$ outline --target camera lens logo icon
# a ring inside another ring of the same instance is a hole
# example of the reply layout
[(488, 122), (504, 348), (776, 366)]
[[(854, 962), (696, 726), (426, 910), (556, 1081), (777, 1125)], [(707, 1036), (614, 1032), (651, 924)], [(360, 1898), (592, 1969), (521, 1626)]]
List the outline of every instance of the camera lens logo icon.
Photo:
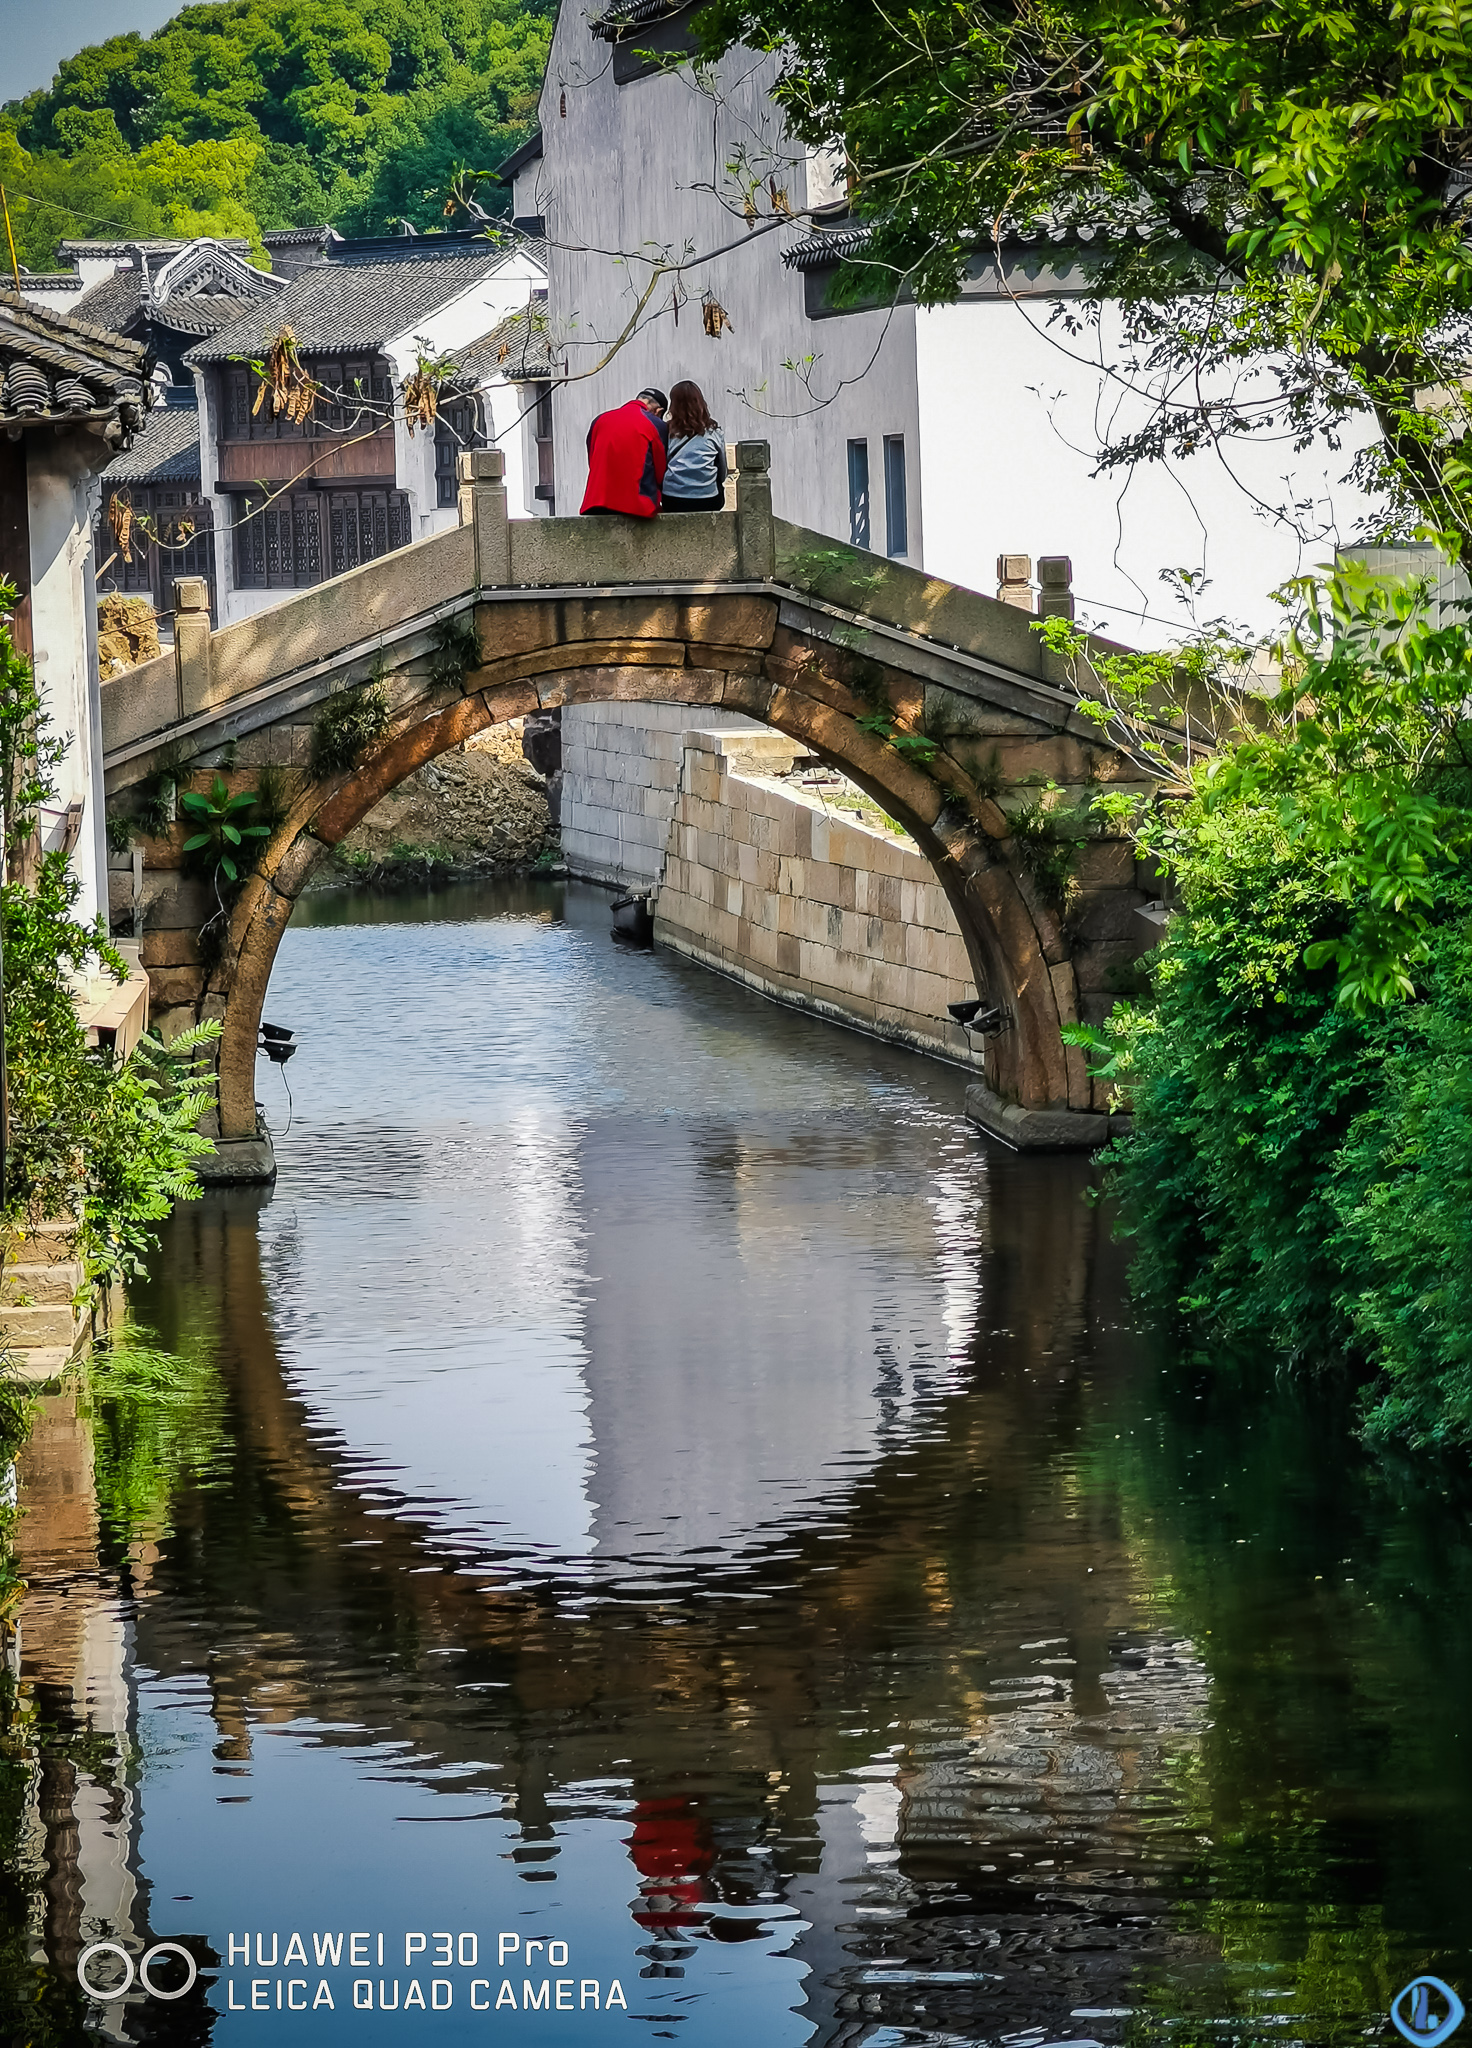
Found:
[(1449, 1985), (1435, 1976), (1422, 1976), (1413, 1980), (1397, 1995), (1390, 2009), (1390, 2018), (1402, 2037), (1415, 2048), (1436, 2048), (1456, 2031), (1465, 2016), (1464, 2003)]
[[(104, 2002), (122, 1998), (131, 1989), (135, 1975), (135, 1965), (129, 1953), (117, 1942), (104, 1940), (91, 1944), (78, 1959), (77, 1976), (82, 1989), (93, 1999)], [(193, 1957), (179, 1942), (161, 1941), (148, 1948), (136, 1966), (137, 1979), (147, 1993), (160, 2000), (170, 2001), (183, 1997), (194, 1985), (198, 1972)], [(181, 1960), (188, 1972), (186, 1981), (177, 1988), (167, 1989), (152, 1981), (149, 1972), (156, 1960), (165, 1955), (173, 1955)], [(101, 1985), (93, 1981), (92, 1967), (95, 1958), (111, 1956), (124, 1972), (121, 1982)]]

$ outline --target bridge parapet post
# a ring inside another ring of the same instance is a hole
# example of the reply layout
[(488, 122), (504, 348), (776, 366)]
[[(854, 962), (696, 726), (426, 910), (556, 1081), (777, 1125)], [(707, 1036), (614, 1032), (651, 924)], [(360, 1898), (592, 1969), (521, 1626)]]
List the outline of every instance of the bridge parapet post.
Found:
[(739, 441), (735, 448), (737, 468), (736, 499), (737, 538), (740, 575), (746, 581), (767, 581), (775, 575), (775, 548), (770, 477), (770, 445), (765, 441)]
[(172, 589), (175, 618), (175, 659), (181, 717), (188, 717), (208, 708), (213, 701), (211, 632), (208, 583), (202, 576), (174, 579)]
[(509, 511), (505, 483), (505, 455), (500, 448), (463, 452), (457, 459), (460, 523), (474, 526), (477, 581), (479, 588), (502, 588), (511, 582)]

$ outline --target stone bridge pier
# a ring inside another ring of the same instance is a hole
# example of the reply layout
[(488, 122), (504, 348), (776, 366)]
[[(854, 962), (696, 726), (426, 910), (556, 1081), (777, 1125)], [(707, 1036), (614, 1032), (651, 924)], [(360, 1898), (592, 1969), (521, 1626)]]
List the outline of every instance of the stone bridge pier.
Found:
[[(1107, 1134), (1106, 1102), (1060, 1027), (1103, 1018), (1155, 931), (1138, 913), (1152, 893), (1128, 842), (1105, 831), (1089, 805), (1102, 787), (1148, 786), (1149, 775), (1078, 707), (1091, 672), (1069, 673), (1017, 610), (773, 518), (765, 443), (739, 444), (736, 510), (636, 520), (509, 519), (499, 450), (462, 458), (461, 525), (211, 633), (202, 590), (179, 583), (176, 647), (103, 687), (104, 737), (111, 811), (130, 828), (129, 851), (113, 856), (113, 929), (140, 935), (157, 1017), (166, 1031), (199, 1017), (220, 1019), (218, 1176), (259, 1179), (274, 1169), (257, 1121), (255, 1072), (261, 1011), (279, 938), (316, 863), (402, 778), (489, 725), (556, 706), (613, 699), (737, 710), (782, 732), (843, 771), (906, 827), (932, 864), (965, 940), (979, 1000), (1001, 1028), (977, 1045), (969, 1107), (984, 1126), (1018, 1147), (1096, 1147)], [(282, 815), (254, 870), (225, 902), (183, 854), (184, 824), (157, 830), (159, 796), (171, 783), (205, 790), (220, 772), (233, 792), (260, 790), (266, 770)], [(322, 723), (363, 692), (383, 707), (375, 729), (348, 765), (323, 765)]]

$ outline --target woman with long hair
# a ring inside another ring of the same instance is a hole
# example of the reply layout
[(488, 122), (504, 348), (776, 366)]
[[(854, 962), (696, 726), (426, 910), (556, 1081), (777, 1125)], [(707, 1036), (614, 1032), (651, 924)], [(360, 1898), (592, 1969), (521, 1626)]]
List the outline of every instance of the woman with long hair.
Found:
[(724, 486), (728, 472), (724, 441), (717, 423), (711, 416), (699, 385), (686, 379), (672, 386), (668, 417), (668, 461), (662, 488), (662, 509), (669, 511), (721, 510), (724, 503)]

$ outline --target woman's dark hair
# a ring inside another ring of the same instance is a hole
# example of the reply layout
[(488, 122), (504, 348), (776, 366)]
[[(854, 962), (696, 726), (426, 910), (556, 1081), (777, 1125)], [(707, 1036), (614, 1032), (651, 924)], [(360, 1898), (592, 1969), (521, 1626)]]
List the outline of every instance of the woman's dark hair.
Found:
[(716, 424), (709, 411), (700, 387), (692, 381), (686, 380), (675, 383), (671, 390), (668, 423), (672, 437), (684, 438), (709, 432)]

